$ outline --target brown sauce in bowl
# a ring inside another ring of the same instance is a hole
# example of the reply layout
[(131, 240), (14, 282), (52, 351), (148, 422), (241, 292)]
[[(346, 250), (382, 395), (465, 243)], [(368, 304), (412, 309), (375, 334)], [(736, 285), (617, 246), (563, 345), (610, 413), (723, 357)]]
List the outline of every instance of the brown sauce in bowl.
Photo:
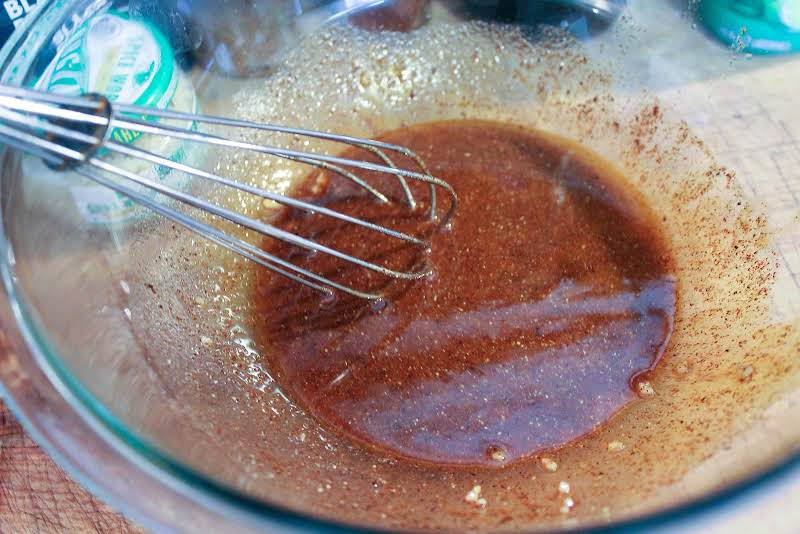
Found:
[[(676, 284), (672, 259), (653, 214), (613, 169), (596, 156), (567, 141), (536, 131), (494, 122), (464, 120), (432, 123), (390, 132), (381, 139), (412, 148), (426, 161), (432, 174), (450, 182), (460, 197), (453, 227), (439, 232), (427, 227), (432, 248), (424, 259), (417, 249), (320, 217), (287, 210), (276, 223), (334, 248), (403, 269), (428, 261), (436, 273), (423, 281), (385, 286), (388, 297), (379, 307), (345, 297), (330, 305), (317, 294), (261, 269), (256, 287), (260, 328), (268, 365), (285, 392), (326, 426), (360, 444), (410, 461), (436, 464), (500, 466), (571, 441), (592, 431), (635, 397), (636, 378), (656, 364), (669, 341), (676, 304)], [(402, 230), (420, 229), (425, 203), (413, 214), (397, 202), (388, 208), (366, 198), (362, 191), (332, 173), (313, 173), (296, 193), (338, 210)], [(271, 241), (264, 245), (302, 266), (347, 282), (357, 281), (372, 289), (382, 281), (321, 254), (311, 255)], [(391, 178), (366, 174), (370, 181), (397, 196), (400, 190)], [(418, 198), (427, 198), (424, 187), (413, 186)], [(362, 151), (354, 150), (343, 155), (367, 159)]]

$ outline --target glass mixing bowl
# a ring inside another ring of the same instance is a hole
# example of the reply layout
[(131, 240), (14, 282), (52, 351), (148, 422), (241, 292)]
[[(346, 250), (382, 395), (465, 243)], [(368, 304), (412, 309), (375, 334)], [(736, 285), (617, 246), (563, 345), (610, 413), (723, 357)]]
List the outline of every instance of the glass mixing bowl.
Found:
[[(2, 83), (56, 87), (76, 63), (97, 52), (73, 49), (87, 22), (108, 15), (99, 35), (111, 43), (120, 27), (149, 36), (158, 65), (173, 65), (167, 86), (173, 97), (159, 105), (364, 136), (419, 122), (463, 117), (499, 120), (547, 130), (586, 146), (617, 167), (660, 214), (677, 263), (679, 306), (671, 344), (652, 381), (653, 394), (634, 401), (589, 437), (503, 469), (450, 472), (404, 465), (390, 457), (363, 449), (325, 428), (285, 395), (259, 357), (263, 342), (253, 335), (248, 297), (253, 267), (145, 211), (123, 204), (70, 175), (55, 175), (33, 159), (4, 150), (2, 188), (2, 380), (5, 398), (33, 436), (83, 484), (146, 526), (165, 531), (331, 531), (369, 529), (530, 531), (597, 528), (646, 529), (770, 524), (769, 512), (797, 498), (800, 485), (798, 406), (800, 390), (800, 115), (796, 105), (800, 56), (763, 53), (784, 34), (796, 38), (791, 1), (771, 19), (757, 9), (730, 15), (729, 2), (579, 2), (411, 1), (394, 4), (370, 1), (179, 2), (54, 0), (29, 13), (0, 53)], [(281, 192), (305, 172), (298, 164), (163, 143), (151, 148)], [(262, 208), (252, 200), (171, 175), (158, 176), (251, 214)], [(477, 508), (463, 497), (480, 483), (488, 505)], [(569, 481), (573, 506), (564, 510), (558, 482)], [(298, 147), (299, 140), (254, 135), (257, 140)]]

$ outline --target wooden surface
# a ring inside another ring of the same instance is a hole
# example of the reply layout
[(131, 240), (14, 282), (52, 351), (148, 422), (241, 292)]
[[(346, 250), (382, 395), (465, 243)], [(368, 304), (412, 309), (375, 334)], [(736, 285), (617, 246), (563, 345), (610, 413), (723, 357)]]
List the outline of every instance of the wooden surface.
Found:
[(4, 404), (0, 400), (0, 534), (58, 534), (63, 533), (100, 534), (139, 534), (144, 532), (107, 507), (70, 479), (23, 430)]

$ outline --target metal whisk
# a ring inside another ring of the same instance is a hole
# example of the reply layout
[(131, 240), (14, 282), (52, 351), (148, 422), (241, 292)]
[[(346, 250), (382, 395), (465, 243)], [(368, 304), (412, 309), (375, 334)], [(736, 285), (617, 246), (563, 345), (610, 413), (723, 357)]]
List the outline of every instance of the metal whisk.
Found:
[[(0, 142), (41, 158), (49, 167), (60, 170), (68, 169), (113, 190), (224, 247), (294, 281), (330, 295), (336, 290), (365, 299), (379, 299), (381, 294), (359, 290), (298, 266), (145, 195), (123, 184), (126, 180), (259, 233), (311, 251), (326, 254), (392, 278), (410, 280), (419, 279), (430, 273), (427, 267), (412, 271), (399, 271), (350, 255), (258, 220), (246, 216), (127, 170), (97, 156), (100, 149), (145, 161), (243, 191), (278, 203), (367, 228), (381, 235), (427, 249), (429, 244), (420, 238), (311, 203), (271, 192), (111, 139), (110, 133), (117, 129), (266, 154), (318, 167), (341, 175), (365, 190), (379, 202), (388, 203), (389, 198), (349, 169), (356, 169), (386, 173), (398, 180), (409, 208), (413, 210), (417, 205), (407, 180), (416, 180), (428, 184), (430, 199), (429, 216), (443, 225), (448, 223), (455, 210), (457, 197), (450, 185), (430, 174), (420, 157), (407, 148), (384, 142), (316, 131), (210, 116), (113, 103), (98, 93), (75, 97), (0, 85)], [(284, 133), (332, 141), (362, 148), (377, 156), (383, 164), (251, 143), (147, 119), (143, 117)], [(397, 153), (416, 163), (418, 170), (399, 169), (390, 157), (389, 153)], [(436, 187), (445, 190), (451, 203), (440, 217), (437, 210)], [(123, 183), (110, 179), (109, 174), (121, 178)]]

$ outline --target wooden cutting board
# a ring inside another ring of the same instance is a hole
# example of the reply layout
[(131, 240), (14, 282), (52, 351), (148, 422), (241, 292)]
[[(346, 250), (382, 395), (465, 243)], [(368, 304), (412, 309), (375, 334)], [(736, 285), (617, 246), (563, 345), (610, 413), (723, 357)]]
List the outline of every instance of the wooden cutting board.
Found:
[(134, 525), (89, 494), (86, 490), (71, 480), (23, 430), (4, 403), (0, 400), (0, 533), (19, 534), (58, 534), (62, 533), (101, 534), (143, 534), (143, 530)]

